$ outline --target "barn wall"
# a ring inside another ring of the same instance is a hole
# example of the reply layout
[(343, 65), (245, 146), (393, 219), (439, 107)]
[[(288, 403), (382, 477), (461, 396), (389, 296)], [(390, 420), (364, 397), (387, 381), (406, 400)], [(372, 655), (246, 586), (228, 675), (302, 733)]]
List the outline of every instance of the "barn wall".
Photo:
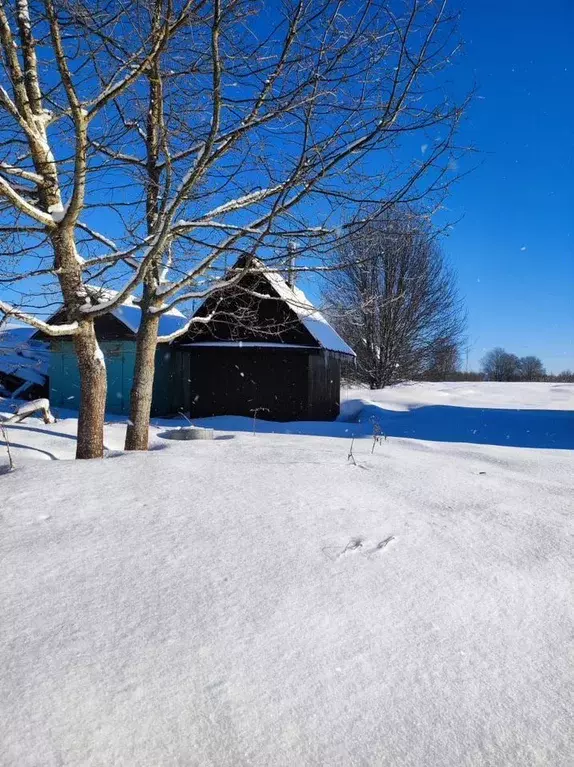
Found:
[(308, 354), (295, 350), (212, 347), (189, 349), (190, 365), (190, 402), (189, 411), (192, 417), (206, 417), (214, 415), (239, 415), (253, 417), (255, 408), (261, 408), (256, 417), (267, 420), (287, 421), (306, 419), (309, 407), (308, 392)]
[(52, 407), (61, 407), (78, 410), (79, 405), (79, 399), (80, 385), (78, 368), (72, 342), (63, 340), (52, 340), (49, 371), (49, 396)]
[(173, 349), (173, 369), (172, 392), (172, 404), (174, 412), (180, 412), (189, 413), (191, 402), (191, 379), (190, 366), (191, 356), (188, 350), (175, 347)]
[(331, 420), (339, 416), (340, 404), (340, 360), (326, 352), (309, 357), (308, 381), (309, 391), (309, 405), (308, 416), (310, 420)]

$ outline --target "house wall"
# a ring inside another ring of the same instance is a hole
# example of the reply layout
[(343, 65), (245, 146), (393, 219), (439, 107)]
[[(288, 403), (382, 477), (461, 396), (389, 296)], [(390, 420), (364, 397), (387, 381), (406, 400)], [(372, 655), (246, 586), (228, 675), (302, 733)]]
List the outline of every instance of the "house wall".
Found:
[[(106, 412), (113, 414), (128, 415), (130, 406), (130, 393), (132, 384), (135, 359), (135, 340), (103, 340), (99, 343), (105, 358), (108, 381)], [(49, 369), (50, 391), (49, 395), (52, 406), (75, 410), (79, 408), (80, 382), (77, 361), (72, 342), (68, 340), (52, 339), (51, 344), (50, 371)], [(175, 376), (174, 363), (175, 352), (165, 345), (160, 345), (156, 353), (156, 369), (152, 407), (152, 415), (167, 415), (178, 411), (182, 407), (177, 395), (181, 388)]]

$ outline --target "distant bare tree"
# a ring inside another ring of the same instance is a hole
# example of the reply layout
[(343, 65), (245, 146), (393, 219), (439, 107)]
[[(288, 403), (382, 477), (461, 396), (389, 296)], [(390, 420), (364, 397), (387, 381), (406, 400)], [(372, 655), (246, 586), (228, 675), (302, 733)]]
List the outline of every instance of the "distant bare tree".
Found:
[(546, 371), (542, 362), (537, 356), (526, 356), (519, 359), (519, 371), (520, 379), (526, 381), (543, 381), (546, 376)]
[(443, 380), (456, 382), (471, 381), (473, 382), (478, 381), (482, 381), (486, 378), (483, 373), (474, 371), (459, 371), (461, 370), (448, 373)]
[(334, 260), (335, 267), (326, 296), (333, 322), (357, 353), (357, 376), (372, 388), (379, 388), (422, 375), (427, 371), (451, 366), (456, 363), (465, 325), (465, 316), (457, 291), (453, 272), (447, 267), (432, 230), (424, 217), (403, 206), (398, 206), (378, 216), (374, 221), (359, 227), (343, 241)]
[(438, 339), (429, 352), (427, 368), (422, 372), (421, 376), (424, 380), (437, 381), (448, 381), (459, 369), (461, 353), (460, 346), (460, 338), (453, 339), (449, 338), (442, 339)]
[(497, 347), (488, 352), (481, 361), (482, 370), (487, 380), (496, 381), (515, 381), (520, 379), (520, 360), (517, 355), (506, 352), (502, 347)]

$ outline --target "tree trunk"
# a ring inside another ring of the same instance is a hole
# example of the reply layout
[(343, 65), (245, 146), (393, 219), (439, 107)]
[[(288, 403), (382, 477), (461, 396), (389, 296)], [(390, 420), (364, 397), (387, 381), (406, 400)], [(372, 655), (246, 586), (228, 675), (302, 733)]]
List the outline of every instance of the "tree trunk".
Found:
[(80, 459), (103, 458), (103, 434), (107, 388), (107, 379), (104, 358), (97, 341), (93, 321), (80, 323), (80, 332), (74, 336), (74, 344), (77, 357), (80, 377), (80, 401), (78, 423), (76, 458)]
[(80, 310), (86, 298), (85, 290), (82, 280), (81, 263), (78, 256), (74, 238), (74, 229), (70, 227), (53, 233), (51, 238), (54, 246), (55, 262), (68, 319), (78, 321), (79, 330), (73, 337), (73, 341), (79, 370), (80, 384), (80, 399), (77, 437), (76, 458), (81, 459), (102, 458), (104, 449), (103, 436), (107, 388), (107, 375), (105, 361), (96, 337), (94, 319), (86, 319)]
[(126, 431), (125, 450), (148, 450), (149, 424), (151, 410), (155, 369), (155, 356), (157, 344), (159, 321), (159, 316), (142, 311), (142, 317), (137, 337), (136, 350), (136, 355), (130, 402), (130, 422)]

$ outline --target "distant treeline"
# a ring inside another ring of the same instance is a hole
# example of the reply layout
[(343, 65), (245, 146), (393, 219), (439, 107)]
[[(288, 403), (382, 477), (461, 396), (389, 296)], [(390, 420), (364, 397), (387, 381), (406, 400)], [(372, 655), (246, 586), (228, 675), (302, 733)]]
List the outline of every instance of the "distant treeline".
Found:
[(413, 380), (442, 381), (452, 382), (461, 381), (467, 381), (506, 380), (520, 381), (521, 380), (554, 382), (561, 383), (574, 383), (574, 371), (568, 369), (556, 374), (552, 374), (546, 373), (544, 376), (533, 379), (523, 379), (519, 378), (507, 379), (489, 379), (485, 373), (480, 371), (452, 371), (446, 374), (441, 378), (429, 375), (422, 376)]
[[(499, 347), (487, 353), (481, 361), (481, 368), (477, 371), (461, 371), (459, 365), (460, 355), (458, 351), (450, 355), (446, 355), (439, 360), (440, 364), (433, 364), (408, 376), (398, 376), (394, 383), (404, 380), (429, 381), (446, 381), (450, 382), (465, 381), (538, 382), (555, 382), (574, 383), (574, 371), (568, 369), (556, 374), (547, 373), (541, 360), (535, 356), (529, 356), (519, 357)], [(343, 378), (351, 383), (370, 384), (369, 379), (363, 375), (360, 366), (345, 365), (343, 371)], [(397, 373), (401, 373), (400, 363), (397, 367)]]
[(436, 371), (428, 371), (427, 375), (423, 375), (417, 380), (471, 381), (499, 381), (503, 382), (516, 381), (523, 381), (534, 382), (538, 381), (561, 382), (574, 382), (574, 371), (568, 369), (556, 374), (547, 373), (540, 358), (533, 356), (520, 357), (501, 348), (497, 347), (486, 354), (481, 361), (481, 371), (463, 371), (459, 370), (441, 371), (443, 374), (441, 378), (436, 377)]

